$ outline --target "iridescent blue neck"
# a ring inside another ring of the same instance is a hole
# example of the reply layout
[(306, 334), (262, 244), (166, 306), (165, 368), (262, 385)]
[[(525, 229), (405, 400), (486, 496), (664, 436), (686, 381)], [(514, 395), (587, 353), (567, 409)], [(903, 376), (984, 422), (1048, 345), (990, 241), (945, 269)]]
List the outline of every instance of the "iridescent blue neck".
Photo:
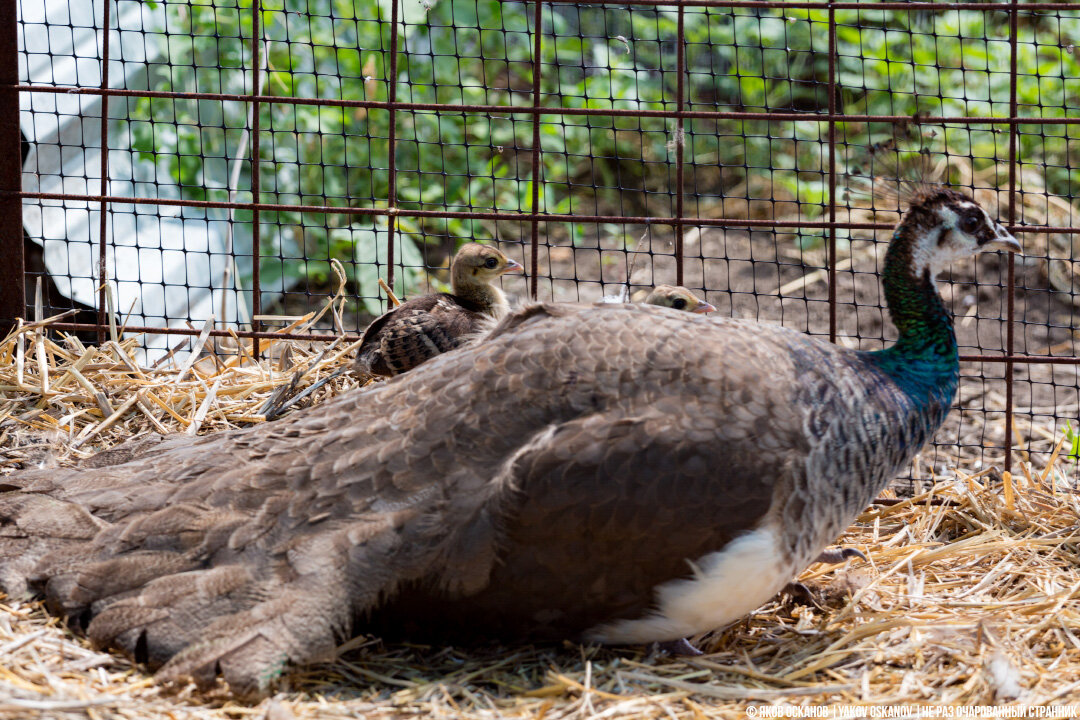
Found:
[(918, 270), (915, 263), (917, 243), (927, 241), (922, 235), (933, 231), (918, 211), (912, 211), (896, 231), (886, 254), (883, 281), (886, 301), (891, 317), (899, 332), (899, 337), (895, 344), (883, 350), (866, 354), (868, 360), (883, 370), (907, 394), (918, 402), (949, 406), (956, 392), (959, 377), (958, 352), (951, 314), (943, 303), (929, 269)]

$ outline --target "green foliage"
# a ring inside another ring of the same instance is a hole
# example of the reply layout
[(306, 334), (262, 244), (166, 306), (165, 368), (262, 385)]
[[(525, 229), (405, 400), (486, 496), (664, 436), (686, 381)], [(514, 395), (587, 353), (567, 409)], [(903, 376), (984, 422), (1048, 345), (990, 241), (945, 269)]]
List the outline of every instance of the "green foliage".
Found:
[(1080, 462), (1080, 432), (1074, 431), (1069, 422), (1066, 422), (1066, 426), (1064, 430), (1065, 440), (1065, 446), (1068, 458), (1074, 461), (1074, 465)]
[[(341, 247), (353, 247), (352, 266), (352, 275), (359, 286), (365, 288), (376, 288), (381, 269), (387, 267), (388, 259), (385, 219), (380, 218), (374, 227), (358, 227), (337, 229), (330, 232), (331, 242)], [(406, 267), (421, 267), (424, 260), (419, 249), (406, 233), (398, 232), (396, 236), (395, 254), (397, 262)], [(381, 313), (380, 305), (374, 298), (364, 298), (364, 309), (371, 314)], [(397, 296), (404, 295), (405, 285), (399, 273), (395, 278), (394, 292)]]
[[(397, 78), (389, 78), (390, 0), (264, 0), (262, 18), (267, 58), (264, 95), (386, 101), (394, 85), (398, 99), (424, 103), (527, 105), (532, 104), (532, 4), (493, 0), (439, 0), (427, 7), (414, 0), (403, 0)], [(531, 165), (532, 124), (528, 115), (397, 111), (397, 199), (402, 208), (531, 211), (533, 182), (540, 182), (539, 210), (572, 214), (665, 214), (674, 177), (675, 121), (656, 118), (541, 115), (542, 172), (538, 180)], [(699, 209), (739, 185), (750, 198), (796, 200), (811, 217), (828, 202), (826, 125), (811, 116), (829, 108), (826, 10), (688, 8), (685, 13), (687, 108), (698, 110), (806, 112), (801, 121), (697, 120), (686, 121), (687, 180), (700, 196)], [(1010, 105), (1008, 27), (1005, 13), (969, 11), (916, 12), (837, 10), (839, 106), (844, 113), (977, 115), (1006, 114)], [(677, 101), (675, 9), (558, 5), (544, 9), (541, 85), (542, 104), (555, 108), (672, 109)], [(261, 200), (269, 202), (384, 208), (389, 192), (389, 111), (264, 103), (260, 109)], [(129, 117), (133, 147), (181, 186), (186, 198), (228, 200), (227, 180), (249, 119), (246, 103), (143, 98), (130, 102)], [(148, 83), (153, 90), (250, 93), (251, 0), (175, 0), (167, 4), (168, 34), (155, 38), (167, 51), (167, 63), (153, 66)], [(283, 284), (329, 282), (328, 259), (343, 259), (356, 292), (374, 298), (375, 239), (386, 229), (361, 216), (266, 212), (263, 253)], [(1032, 15), (1022, 17), (1017, 98), (1023, 113), (1053, 119), (1080, 112), (1080, 21), (1075, 16)], [(1034, 125), (1021, 127), (1021, 161), (1045, 164), (1050, 191), (1073, 195), (1077, 180), (1076, 125)], [(405, 263), (406, 290), (420, 280), (421, 248), (432, 235), (459, 242), (493, 236), (497, 228), (485, 221), (426, 218), (403, 223), (397, 262)], [(977, 169), (1007, 155), (1001, 127), (954, 125), (943, 133), (949, 151), (974, 156)], [(889, 127), (841, 122), (837, 134), (853, 152), (890, 131)], [(250, 168), (244, 163), (237, 200), (250, 200)], [(575, 239), (583, 232), (579, 224), (568, 224)], [(850, 158), (841, 146), (840, 170)]]

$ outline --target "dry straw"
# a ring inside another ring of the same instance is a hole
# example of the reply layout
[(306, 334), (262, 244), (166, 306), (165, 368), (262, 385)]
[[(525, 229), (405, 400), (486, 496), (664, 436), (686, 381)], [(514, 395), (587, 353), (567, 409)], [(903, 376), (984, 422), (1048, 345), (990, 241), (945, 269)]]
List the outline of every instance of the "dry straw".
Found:
[[(213, 321), (208, 321), (199, 337), (182, 342), (190, 351), (178, 352), (164, 362), (145, 368), (136, 360), (139, 337), (86, 347), (73, 335), (55, 341), (42, 330), (63, 316), (21, 325), (0, 344), (0, 469), (53, 462), (70, 463), (119, 442), (149, 432), (205, 433), (262, 423), (286, 412), (319, 401), (359, 383), (347, 371), (358, 343), (340, 339), (332, 344), (275, 340), (263, 341), (264, 360), (258, 362), (252, 356), (251, 342), (232, 336), (225, 343), (214, 342), (209, 333)], [(314, 313), (292, 320), (280, 330), (281, 333), (303, 332), (320, 317)], [(173, 363), (178, 353), (187, 359)]]

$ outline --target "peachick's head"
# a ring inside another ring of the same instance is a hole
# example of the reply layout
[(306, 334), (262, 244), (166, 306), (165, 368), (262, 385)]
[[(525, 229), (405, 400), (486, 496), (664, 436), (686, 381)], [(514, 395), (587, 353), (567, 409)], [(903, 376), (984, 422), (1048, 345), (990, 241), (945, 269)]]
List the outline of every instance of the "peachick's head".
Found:
[(950, 263), (981, 252), (1000, 250), (1011, 252), (1022, 252), (1020, 242), (976, 202), (960, 192), (939, 186), (927, 189), (912, 201), (897, 231), (897, 240), (904, 236), (911, 253), (910, 263), (913, 276), (934, 279)]
[(475, 243), (468, 243), (463, 245), (453, 259), (451, 270), (452, 282), (455, 288), (488, 284), (504, 273), (524, 270), (523, 266), (509, 258), (496, 247)]
[(717, 310), (713, 305), (698, 298), (688, 289), (681, 286), (661, 285), (654, 288), (644, 299), (645, 304), (657, 305), (695, 313), (707, 313)]

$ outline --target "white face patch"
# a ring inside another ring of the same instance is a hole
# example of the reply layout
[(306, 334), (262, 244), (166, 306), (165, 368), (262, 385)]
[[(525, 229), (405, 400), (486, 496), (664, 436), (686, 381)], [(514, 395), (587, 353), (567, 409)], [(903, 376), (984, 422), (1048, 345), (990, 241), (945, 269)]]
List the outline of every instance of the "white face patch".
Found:
[(920, 277), (929, 269), (932, 282), (949, 264), (980, 252), (980, 243), (976, 237), (959, 229), (961, 218), (967, 215), (973, 210), (980, 214), (987, 225), (993, 228), (999, 237), (1009, 237), (1007, 231), (990, 217), (982, 207), (973, 201), (963, 201), (940, 206), (933, 210), (940, 221), (920, 239), (913, 250), (913, 264), (916, 275)]
[(779, 547), (777, 531), (769, 525), (736, 538), (721, 551), (709, 554), (697, 560), (693, 578), (670, 581), (656, 588), (657, 609), (641, 619), (616, 621), (593, 628), (585, 634), (586, 639), (607, 644), (642, 644), (651, 642), (676, 640), (719, 628), (737, 620), (761, 606), (793, 579), (796, 570)]

